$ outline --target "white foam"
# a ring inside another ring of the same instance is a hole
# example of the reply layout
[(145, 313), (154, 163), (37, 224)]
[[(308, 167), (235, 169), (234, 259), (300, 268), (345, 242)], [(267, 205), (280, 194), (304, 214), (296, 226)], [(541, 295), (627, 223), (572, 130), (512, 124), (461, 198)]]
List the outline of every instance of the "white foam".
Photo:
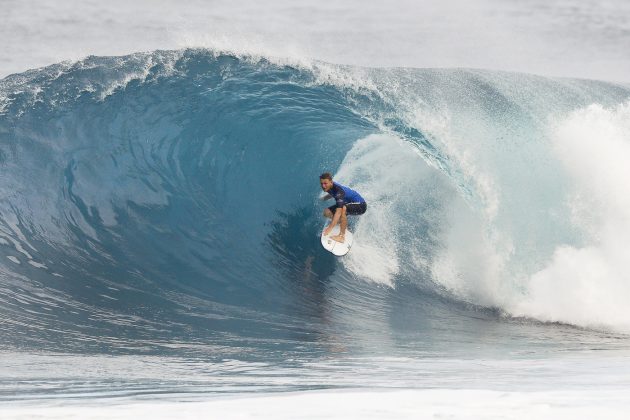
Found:
[[(504, 302), (504, 296), (509, 296), (511, 290), (506, 290), (504, 279), (506, 261), (507, 257), (497, 249), (496, 244), (488, 234), (487, 225), (485, 220), (466, 206), (460, 203), (454, 202), (449, 209), (449, 217), (448, 228), (445, 235), (441, 239), (441, 245), (431, 262), (431, 272), (434, 280), (445, 288), (456, 297), (466, 301), (485, 306), (494, 307)], [(509, 248), (503, 252), (509, 252)]]
[(431, 418), (468, 419), (572, 419), (585, 418), (626, 419), (630, 406), (629, 389), (576, 391), (562, 390), (542, 392), (518, 392), (487, 390), (440, 390), (369, 390), (317, 391), (217, 398), (202, 402), (136, 402), (104, 404), (98, 400), (72, 404), (36, 406), (5, 406), (0, 411), (4, 419), (104, 419), (136, 419), (140, 418), (163, 419), (196, 419), (200, 418), (233, 419), (271, 419), (275, 420), (292, 419), (408, 419)]
[(13, 256), (6, 256), (6, 258), (7, 258), (13, 262), (17, 264), (21, 264), (21, 263), (17, 257)]
[[(479, 212), (455, 205), (450, 208), (450, 224), (446, 234), (441, 238), (442, 248), (430, 263), (434, 279), (457, 297), (476, 304), (500, 308), (511, 315), (529, 317), (545, 321), (562, 322), (585, 327), (630, 332), (630, 311), (627, 304), (630, 297), (630, 163), (630, 102), (610, 108), (594, 104), (551, 123), (548, 137), (551, 149), (545, 159), (557, 159), (556, 173), (549, 172), (548, 176), (563, 177), (563, 186), (574, 232), (565, 237), (581, 238), (579, 244), (560, 243), (547, 254), (543, 252), (531, 256), (535, 261), (518, 261), (513, 254), (530, 241), (549, 241), (554, 239), (535, 237), (545, 232), (512, 232), (508, 220), (495, 220), (497, 210), (506, 205), (500, 199), (509, 200), (515, 198), (499, 194), (491, 177), (479, 172), (477, 163), (468, 165), (456, 156), (466, 155), (466, 148), (456, 141), (452, 143), (464, 150), (454, 154), (456, 163), (461, 167), (466, 179), (486, 178), (487, 192), (476, 183), (483, 206)], [(531, 223), (549, 223), (539, 218), (547, 216), (548, 204), (532, 204)], [(537, 189), (549, 188), (542, 177), (527, 177), (530, 182), (538, 182)], [(510, 190), (510, 194), (521, 194), (518, 190)], [(473, 153), (477, 161), (484, 158)]]
[(47, 266), (45, 264), (39, 263), (33, 260), (29, 260), (28, 263), (33, 266), (37, 268), (40, 268), (47, 269)]
[(424, 243), (428, 238), (413, 233), (423, 224), (428, 222), (434, 214), (420, 214), (421, 204), (427, 199), (426, 190), (438, 190), (445, 187), (445, 182), (440, 182), (441, 176), (438, 171), (431, 167), (416, 153), (414, 147), (391, 135), (381, 134), (369, 136), (356, 142), (345, 157), (338, 171), (334, 174), (335, 180), (356, 190), (365, 198), (368, 204), (368, 212), (356, 218), (355, 233), (355, 240), (352, 250), (342, 261), (347, 268), (358, 276), (386, 285), (393, 286), (395, 277), (400, 272), (402, 264), (416, 263), (421, 266), (426, 264), (421, 258), (410, 262), (407, 256), (415, 250), (425, 248)]
[(526, 298), (510, 307), (511, 313), (530, 316), (544, 320), (565, 322), (590, 327), (605, 327), (630, 332), (630, 226), (630, 102), (613, 108), (605, 108), (600, 105), (593, 105), (577, 111), (558, 123), (554, 130), (553, 138), (556, 155), (563, 164), (572, 181), (571, 203), (575, 228), (581, 230), (587, 238), (585, 246), (580, 247), (566, 245), (558, 246), (546, 267), (532, 275), (526, 283)]

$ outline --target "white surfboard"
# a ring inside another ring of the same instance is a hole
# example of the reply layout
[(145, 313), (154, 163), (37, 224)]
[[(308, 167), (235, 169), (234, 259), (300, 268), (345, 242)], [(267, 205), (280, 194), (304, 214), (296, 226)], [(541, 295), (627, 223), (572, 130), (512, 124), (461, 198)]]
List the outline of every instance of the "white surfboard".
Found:
[[(329, 235), (324, 235), (322, 230), (321, 240), (322, 246), (328, 251), (337, 256), (342, 256), (348, 253), (353, 243), (353, 234), (346, 227), (345, 235), (343, 244), (330, 238), (339, 234), (340, 230), (339, 224), (334, 227)], [(324, 227), (324, 230), (328, 225), (327, 223)]]

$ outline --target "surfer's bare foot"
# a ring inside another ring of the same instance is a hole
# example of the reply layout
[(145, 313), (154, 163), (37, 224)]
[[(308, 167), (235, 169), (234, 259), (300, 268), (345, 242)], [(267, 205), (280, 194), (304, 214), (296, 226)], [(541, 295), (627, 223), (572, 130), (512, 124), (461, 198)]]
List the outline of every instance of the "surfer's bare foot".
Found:
[(345, 235), (337, 235), (330, 238), (334, 240), (342, 243), (345, 241)]

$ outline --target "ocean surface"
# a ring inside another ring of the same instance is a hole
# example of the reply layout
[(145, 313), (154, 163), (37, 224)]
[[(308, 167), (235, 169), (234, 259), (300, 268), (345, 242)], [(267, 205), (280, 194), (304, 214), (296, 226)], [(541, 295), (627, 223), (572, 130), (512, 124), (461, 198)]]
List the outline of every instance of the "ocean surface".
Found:
[[(621, 419), (630, 407), (630, 164), (630, 59), (626, 53), (629, 11), (624, 2), (467, 2), (422, 8), (420, 3), (402, 2), (394, 9), (349, 2), (342, 6), (274, 2), (264, 9), (260, 5), (197, 1), (179, 9), (171, 2), (116, 4), (63, 2), (55, 10), (48, 3), (3, 1), (0, 50), (0, 228), (0, 417), (9, 418), (156, 418), (254, 418), (412, 418), (438, 416), (461, 418), (578, 418), (597, 414)], [(349, 255), (338, 259), (322, 249), (318, 237), (323, 224), (318, 175), (325, 170), (367, 199), (368, 213), (349, 222), (356, 240)], [(561, 57), (556, 53), (571, 44), (578, 48)]]

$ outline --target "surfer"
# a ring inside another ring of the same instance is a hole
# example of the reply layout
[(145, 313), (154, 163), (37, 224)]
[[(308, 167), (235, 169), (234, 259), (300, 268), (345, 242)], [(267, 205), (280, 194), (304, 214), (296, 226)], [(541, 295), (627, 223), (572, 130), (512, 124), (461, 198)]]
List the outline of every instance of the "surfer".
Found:
[(334, 197), (336, 204), (324, 210), (324, 216), (332, 220), (322, 234), (327, 236), (337, 224), (340, 223), (340, 234), (330, 238), (338, 242), (344, 242), (347, 225), (347, 215), (360, 215), (365, 213), (367, 208), (366, 202), (359, 193), (347, 187), (333, 181), (332, 175), (327, 172), (320, 175), (320, 184), (323, 191), (327, 193), (320, 199), (327, 200)]

